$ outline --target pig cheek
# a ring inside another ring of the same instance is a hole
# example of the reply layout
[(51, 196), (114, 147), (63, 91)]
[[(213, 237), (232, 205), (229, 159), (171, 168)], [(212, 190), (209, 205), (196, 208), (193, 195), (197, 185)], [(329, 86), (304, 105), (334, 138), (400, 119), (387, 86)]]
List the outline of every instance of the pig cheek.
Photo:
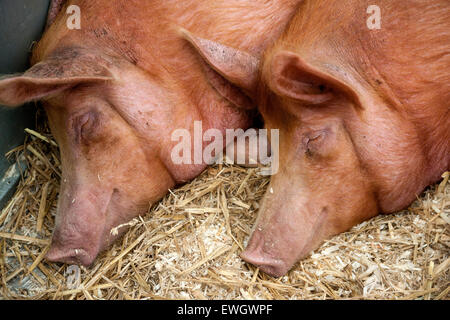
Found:
[(110, 203), (107, 210), (108, 222), (108, 227), (112, 228), (116, 227), (121, 224), (127, 222), (140, 214), (144, 214), (148, 209), (150, 203), (146, 201), (139, 197), (136, 197), (136, 193), (126, 189), (122, 189), (114, 188)]
[[(377, 215), (379, 211), (375, 196), (369, 187), (363, 184), (358, 184), (352, 189), (348, 188), (346, 193), (339, 197), (339, 204), (336, 204), (336, 212), (332, 217), (328, 234), (333, 235), (347, 231), (353, 227)], [(357, 181), (359, 177), (354, 177), (353, 181)]]
[[(78, 146), (81, 152), (88, 161), (100, 160), (104, 159), (110, 162), (114, 159), (110, 157), (114, 155), (114, 154), (118, 155), (121, 160), (126, 159), (126, 157), (123, 153), (131, 150), (126, 150), (121, 144), (121, 137), (109, 135), (106, 133), (101, 134), (93, 135), (86, 139), (82, 139)], [(124, 152), (119, 154), (119, 151)]]
[(151, 205), (165, 195), (168, 189), (174, 186), (173, 180), (170, 175), (164, 167), (158, 164), (159, 160), (155, 157), (150, 165), (143, 154), (135, 150), (127, 154), (127, 159), (122, 161), (121, 171), (114, 171), (109, 183), (114, 189), (108, 215), (122, 217), (116, 221), (111, 220), (114, 225), (121, 222), (132, 219), (140, 214), (145, 214), (149, 209)]

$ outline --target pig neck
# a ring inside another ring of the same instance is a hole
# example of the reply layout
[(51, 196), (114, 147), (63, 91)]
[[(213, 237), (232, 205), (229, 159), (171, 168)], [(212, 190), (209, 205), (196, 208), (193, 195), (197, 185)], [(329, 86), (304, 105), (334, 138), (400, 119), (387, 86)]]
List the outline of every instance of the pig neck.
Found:
[[(450, 121), (448, 107), (433, 96), (427, 101), (420, 99), (416, 100), (402, 97), (396, 87), (391, 85), (392, 81), (387, 74), (380, 70), (380, 65), (384, 61), (378, 61), (368, 54), (365, 48), (356, 51), (364, 63), (359, 66), (358, 72), (354, 76), (353, 86), (358, 90), (362, 109), (356, 111), (358, 107), (352, 108), (353, 116), (346, 117), (344, 121), (349, 130), (362, 163), (370, 170), (378, 193), (380, 210), (384, 213), (389, 213), (403, 209), (407, 206), (429, 185), (438, 181), (444, 171), (449, 170), (450, 140)], [(433, 88), (424, 88), (423, 91), (432, 92)], [(396, 71), (393, 67), (390, 71), (395, 75)]]
[[(398, 177), (399, 182), (404, 181), (403, 187), (409, 184), (410, 188), (406, 188), (405, 192), (417, 195), (428, 185), (437, 181), (443, 172), (450, 169), (450, 110), (447, 103), (435, 95), (428, 95), (428, 100), (424, 99), (424, 96), (412, 98), (403, 94), (398, 84), (394, 85), (388, 74), (382, 70), (385, 62), (378, 60), (367, 53), (367, 48), (361, 48), (359, 54), (364, 62), (355, 78), (361, 80), (357, 86), (363, 109), (359, 116), (368, 131), (378, 142), (378, 147), (385, 145), (385, 158), (393, 163), (396, 171), (402, 172), (403, 179)], [(429, 86), (424, 86), (419, 89), (424, 92), (432, 92), (437, 87)], [(405, 70), (397, 70), (391, 67), (390, 71), (394, 74), (400, 74)], [(357, 128), (354, 134), (360, 134)], [(403, 87), (411, 84), (404, 83), (403, 82)], [(388, 153), (392, 152), (392, 159)], [(394, 159), (396, 154), (399, 159)]]
[[(362, 29), (357, 29), (358, 22), (354, 20), (350, 23), (357, 31), (352, 39), (353, 44), (352, 48), (348, 40), (343, 42), (347, 52), (352, 52), (347, 58), (347, 70), (359, 70), (354, 75), (360, 95), (368, 102), (363, 104), (366, 119), (379, 119), (375, 135), (382, 143), (388, 140), (395, 141), (397, 145), (387, 143), (386, 154), (389, 160), (393, 160), (394, 169), (402, 172), (403, 178), (398, 177), (401, 186), (405, 188), (404, 194), (418, 195), (426, 186), (439, 180), (443, 172), (450, 169), (450, 111), (448, 99), (450, 99), (448, 82), (441, 79), (448, 76), (449, 59), (438, 58), (450, 47), (442, 41), (442, 31), (450, 29), (450, 23), (443, 24), (439, 22), (444, 8), (448, 8), (448, 2), (439, 0), (396, 7), (389, 1), (383, 0), (377, 4), (385, 8), (383, 15), (384, 27), (378, 33)], [(351, 0), (361, 6), (361, 11), (371, 3)], [(427, 30), (426, 41), (419, 36), (421, 30)], [(397, 153), (398, 158), (389, 159), (389, 152)], [(430, 15), (424, 20), (424, 14)], [(411, 21), (422, 21), (415, 24)]]

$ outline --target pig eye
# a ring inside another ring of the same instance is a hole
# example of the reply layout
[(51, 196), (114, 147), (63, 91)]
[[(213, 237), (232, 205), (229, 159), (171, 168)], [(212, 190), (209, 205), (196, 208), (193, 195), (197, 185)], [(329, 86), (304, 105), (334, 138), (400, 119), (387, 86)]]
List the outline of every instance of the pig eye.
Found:
[(94, 111), (90, 111), (76, 118), (74, 126), (77, 134), (76, 134), (78, 142), (88, 142), (93, 140), (98, 130), (99, 124), (99, 117), (98, 113)]
[(303, 141), (305, 152), (305, 154), (309, 157), (313, 156), (317, 151), (320, 147), (322, 142), (323, 141), (325, 136), (325, 132), (324, 131), (320, 131), (318, 132), (314, 132), (306, 135)]

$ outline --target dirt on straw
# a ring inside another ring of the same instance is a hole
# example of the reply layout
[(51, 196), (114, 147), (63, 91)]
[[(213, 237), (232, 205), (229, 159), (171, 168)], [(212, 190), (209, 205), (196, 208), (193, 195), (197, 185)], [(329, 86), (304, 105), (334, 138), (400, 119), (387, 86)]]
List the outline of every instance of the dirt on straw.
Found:
[(0, 299), (253, 299), (449, 299), (450, 191), (449, 172), (445, 173), (442, 182), (427, 189), (408, 210), (391, 215), (381, 215), (327, 241), (308, 258), (298, 263), (289, 274), (278, 279), (271, 278), (240, 259), (239, 255), (247, 242), (257, 214), (259, 200), (264, 196), (269, 179), (258, 175), (258, 169), (223, 165), (209, 168), (194, 181), (170, 192), (161, 202), (150, 208), (148, 214), (130, 222), (125, 236), (100, 256), (90, 269), (81, 267), (79, 281), (75, 267), (45, 261), (44, 256), (48, 249), (53, 228), (61, 173), (58, 149), (44, 121), (37, 121), (40, 125), (36, 131), (27, 130), (28, 135), (25, 144), (9, 153), (9, 157), (24, 157), (28, 167), (12, 200), (0, 213)]

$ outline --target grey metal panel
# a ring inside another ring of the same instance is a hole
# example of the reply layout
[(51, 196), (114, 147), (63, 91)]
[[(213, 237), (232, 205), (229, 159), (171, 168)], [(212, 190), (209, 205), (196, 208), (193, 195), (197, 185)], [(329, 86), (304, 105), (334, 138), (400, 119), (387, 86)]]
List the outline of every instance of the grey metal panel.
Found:
[[(29, 56), (33, 41), (39, 40), (44, 29), (50, 0), (0, 0), (0, 76), (2, 75), (23, 72), (29, 67)], [(0, 208), (2, 208), (15, 187), (20, 176), (9, 171), (7, 179), (5, 181), (5, 174), (11, 165), (4, 156), (6, 152), (23, 143), (24, 137), (24, 128), (33, 126), (35, 110), (34, 106), (28, 106), (12, 109), (0, 107)]]

